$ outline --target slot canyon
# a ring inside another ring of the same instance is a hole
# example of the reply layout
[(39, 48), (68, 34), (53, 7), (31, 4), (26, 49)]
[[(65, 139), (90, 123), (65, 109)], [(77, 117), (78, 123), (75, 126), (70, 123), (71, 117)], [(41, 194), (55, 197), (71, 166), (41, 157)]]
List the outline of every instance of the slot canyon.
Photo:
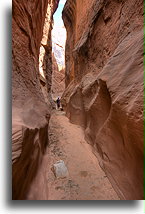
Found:
[[(42, 0), (12, 0), (12, 128), (12, 200), (143, 200), (144, 196), (143, 185), (144, 171), (143, 119), (143, 16), (143, 2), (138, 0)], [(65, 163), (66, 175), (60, 178), (56, 175), (55, 167), (57, 162)], [(56, 108), (56, 97), (60, 97), (61, 109)], [(55, 20), (56, 13), (62, 13), (63, 22), (60, 16)], [(62, 25), (57, 23), (58, 19)]]

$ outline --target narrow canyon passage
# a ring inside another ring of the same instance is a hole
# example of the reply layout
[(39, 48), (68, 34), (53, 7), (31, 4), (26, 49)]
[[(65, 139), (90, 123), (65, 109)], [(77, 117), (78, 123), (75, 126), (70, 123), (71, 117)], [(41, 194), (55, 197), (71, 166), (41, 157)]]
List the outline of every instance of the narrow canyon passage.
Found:
[[(46, 180), (48, 181), (48, 200), (117, 200), (119, 199), (117, 195), (113, 189), (107, 177), (103, 171), (100, 167), (98, 161), (92, 152), (90, 146), (85, 142), (84, 137), (83, 130), (78, 126), (70, 123), (68, 119), (63, 112), (59, 111), (54, 111), (51, 117), (50, 122), (50, 128), (49, 133), (50, 143), (48, 151), (48, 163), (45, 165), (48, 167), (46, 175), (47, 176)], [(56, 178), (52, 170), (53, 164), (60, 160), (63, 160), (68, 170), (69, 175), (65, 178)]]
[[(112, 200), (119, 199), (116, 193), (113, 189), (107, 177), (100, 167), (97, 159), (92, 152), (91, 148), (84, 139), (84, 132), (81, 127), (70, 123), (68, 118), (65, 115), (64, 111), (53, 110), (50, 117), (48, 134), (49, 138), (49, 143), (48, 148), (46, 154), (39, 171), (44, 173), (39, 173), (35, 180), (37, 181), (32, 189), (32, 196), (30, 190), (29, 199), (33, 199), (34, 198), (39, 199), (39, 194), (34, 191), (36, 184), (43, 180), (46, 185), (46, 189), (47, 195), (47, 200)], [(54, 24), (53, 29), (51, 34), (52, 46), (52, 72), (51, 95), (54, 104), (58, 96), (60, 98), (65, 90), (65, 48), (66, 32), (62, 18), (62, 11), (65, 1), (60, 5), (54, 15)], [(63, 160), (68, 170), (68, 176), (64, 178), (57, 178), (53, 170), (52, 171), (53, 167), (56, 162)], [(46, 73), (44, 66), (40, 62), (40, 75), (45, 76), (44, 74)], [(46, 178), (41, 177), (42, 174), (46, 176)], [(41, 58), (41, 51), (40, 53), (40, 60)], [(40, 186), (41, 189), (41, 183)]]
[[(135, 200), (143, 199), (144, 192), (143, 187), (143, 161), (144, 157), (143, 148), (143, 58), (142, 52), (143, 48), (143, 4), (138, 0), (125, 1), (67, 0), (47, 0), (39, 1), (33, 0), (29, 2), (13, 0), (13, 36), (12, 40), (13, 48), (13, 65), (12, 98), (13, 102), (12, 119), (12, 200)], [(60, 178), (57, 174), (58, 161), (65, 176)], [(61, 108), (56, 110), (56, 103), (59, 102)]]

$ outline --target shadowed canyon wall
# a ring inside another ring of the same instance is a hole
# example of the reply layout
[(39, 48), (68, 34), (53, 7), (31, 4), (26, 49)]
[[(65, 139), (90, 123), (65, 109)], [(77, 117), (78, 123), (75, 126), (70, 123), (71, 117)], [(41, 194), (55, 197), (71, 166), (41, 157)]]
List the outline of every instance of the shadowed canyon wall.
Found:
[[(52, 16), (58, 5), (59, 0), (34, 0), (30, 1), (26, 0), (13, 0), (12, 5), (12, 53), (13, 71), (12, 94), (13, 103), (12, 124), (13, 129), (12, 132), (12, 183), (13, 187), (12, 194), (12, 199), (29, 199), (28, 194), (31, 184), (37, 173), (41, 164), (44, 153), (48, 144), (48, 126), (50, 115), (50, 110), (47, 102), (47, 105), (41, 89), (41, 81), (39, 71), (39, 55), (40, 47), (43, 43), (42, 38), (44, 34), (44, 26), (46, 15), (47, 13), (48, 29), (51, 29), (52, 20)], [(42, 182), (37, 184), (37, 189), (40, 190), (32, 199), (46, 199), (45, 181), (42, 180)], [(49, 93), (49, 83), (52, 76), (47, 73), (45, 73), (47, 89)], [(51, 52), (51, 44), (46, 55), (47, 61)], [(46, 66), (50, 66), (50, 72), (51, 70), (51, 60)], [(51, 38), (48, 34), (47, 39)], [(46, 33), (50, 34), (50, 31)]]
[(100, 161), (100, 165), (104, 170), (121, 199), (143, 199), (143, 2), (139, 0), (83, 0), (68, 0), (63, 11), (63, 18), (67, 32), (66, 51), (66, 80), (65, 78), (66, 87), (62, 101), (68, 117), (72, 123), (81, 125), (84, 129), (86, 140), (92, 145), (92, 149), (94, 153)]

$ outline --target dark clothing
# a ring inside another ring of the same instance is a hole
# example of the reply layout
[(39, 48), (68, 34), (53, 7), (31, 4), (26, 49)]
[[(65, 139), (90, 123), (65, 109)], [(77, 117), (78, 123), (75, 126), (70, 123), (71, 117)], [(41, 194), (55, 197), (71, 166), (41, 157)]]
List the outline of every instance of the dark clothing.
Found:
[(60, 108), (60, 101), (59, 97), (56, 101), (57, 104), (57, 108)]

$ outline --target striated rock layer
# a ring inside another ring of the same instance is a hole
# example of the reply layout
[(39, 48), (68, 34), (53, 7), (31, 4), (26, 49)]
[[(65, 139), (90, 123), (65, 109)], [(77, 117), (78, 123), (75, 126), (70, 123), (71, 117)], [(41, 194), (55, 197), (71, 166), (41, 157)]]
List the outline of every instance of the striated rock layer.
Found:
[[(47, 16), (51, 25), (52, 19), (52, 15), (56, 9), (59, 1), (57, 0), (34, 0), (30, 1), (26, 0), (13, 0), (12, 21), (12, 46), (13, 74), (12, 86), (13, 109), (12, 124), (13, 128), (12, 133), (12, 186), (13, 184), (12, 195), (12, 199), (28, 199), (28, 193), (39, 168), (48, 143), (48, 125), (50, 114), (48, 106), (45, 101), (41, 88), (39, 72), (39, 51), (43, 34), (43, 30), (47, 9), (51, 4), (51, 7)], [(37, 189), (41, 188), (41, 191), (31, 199), (46, 199), (47, 194), (42, 183), (42, 182), (37, 183)], [(46, 83), (48, 86), (51, 77), (46, 79)]]
[(87, 141), (92, 145), (92, 149), (99, 160), (101, 166), (106, 173), (116, 191), (121, 199), (143, 199), (143, 2), (139, 0), (97, 0), (78, 0), (68, 0), (63, 11), (63, 18), (67, 32), (66, 51), (66, 80), (65, 78), (66, 88), (63, 97), (63, 105), (66, 109), (66, 113), (72, 123), (78, 124), (83, 127)]

